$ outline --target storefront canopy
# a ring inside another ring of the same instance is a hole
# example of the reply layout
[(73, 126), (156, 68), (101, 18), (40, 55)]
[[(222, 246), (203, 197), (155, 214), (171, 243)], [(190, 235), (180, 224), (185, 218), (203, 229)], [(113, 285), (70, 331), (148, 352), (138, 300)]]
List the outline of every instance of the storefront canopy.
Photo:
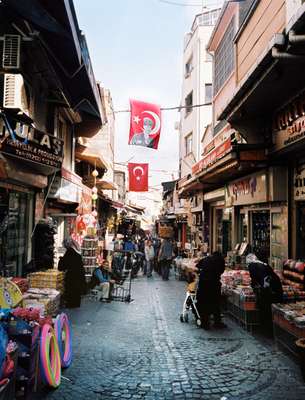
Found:
[(199, 172), (186, 181), (180, 186), (179, 193), (179, 198), (187, 197), (191, 194), (200, 190), (208, 191), (223, 185), (226, 182), (243, 175), (246, 173), (250, 173), (266, 166), (266, 155), (264, 150), (259, 146), (247, 145), (241, 144), (243, 145), (234, 145), (228, 154), (205, 169)]
[(107, 163), (106, 162), (102, 156), (102, 155), (95, 153), (91, 151), (86, 151), (82, 152), (76, 152), (75, 156), (78, 160), (85, 161), (94, 166), (95, 167), (100, 168), (106, 170), (108, 169)]

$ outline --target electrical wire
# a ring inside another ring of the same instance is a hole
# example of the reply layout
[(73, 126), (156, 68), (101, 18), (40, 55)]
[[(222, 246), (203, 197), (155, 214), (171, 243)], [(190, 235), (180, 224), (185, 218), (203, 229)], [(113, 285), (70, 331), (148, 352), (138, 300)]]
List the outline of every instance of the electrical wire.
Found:
[[(195, 105), (182, 106), (168, 107), (161, 107), (160, 110), (162, 111), (179, 110), (179, 111), (182, 109), (191, 109), (201, 107), (208, 106), (212, 105), (212, 102), (206, 102), (208, 103), (204, 103)], [(117, 110), (119, 111), (114, 111), (114, 113), (129, 113), (132, 111), (128, 110)]]
[(203, 5), (203, 1), (200, 3), (191, 3), (179, 2), (167, 0), (157, 0), (161, 3), (164, 3), (170, 5), (185, 7), (203, 7), (201, 8), (214, 7), (212, 6), (217, 5), (220, 4), (216, 2), (214, 3), (208, 4), (205, 6)]

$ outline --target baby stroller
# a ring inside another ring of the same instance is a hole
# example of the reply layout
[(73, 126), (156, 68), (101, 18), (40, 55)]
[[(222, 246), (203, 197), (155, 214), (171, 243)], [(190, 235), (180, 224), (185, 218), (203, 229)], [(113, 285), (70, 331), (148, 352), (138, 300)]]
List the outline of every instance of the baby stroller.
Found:
[[(201, 325), (201, 320), (200, 315), (196, 306), (196, 291), (191, 291), (187, 290), (185, 299), (183, 305), (182, 313), (180, 315), (180, 321), (183, 322), (189, 322), (189, 315), (190, 311), (192, 312), (194, 317), (196, 321), (197, 326), (200, 327)], [(196, 289), (197, 291), (197, 286)]]

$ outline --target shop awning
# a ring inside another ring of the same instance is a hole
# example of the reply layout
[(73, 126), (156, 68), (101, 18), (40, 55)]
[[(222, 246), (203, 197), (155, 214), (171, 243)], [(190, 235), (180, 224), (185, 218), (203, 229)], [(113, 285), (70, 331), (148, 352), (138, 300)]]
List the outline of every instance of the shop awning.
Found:
[(94, 166), (94, 167), (101, 168), (107, 170), (108, 168), (107, 164), (102, 155), (95, 153), (94, 153), (91, 151), (85, 151), (83, 152), (76, 152), (75, 156), (77, 160), (85, 161)]
[(115, 184), (109, 181), (103, 180), (97, 180), (96, 184), (99, 189), (108, 190), (117, 190), (117, 188)]
[(90, 187), (92, 188), (94, 185), (95, 184), (98, 189), (101, 190), (117, 190), (117, 187), (115, 183), (102, 179), (97, 179), (95, 183), (93, 177), (88, 177), (88, 178), (84, 180), (84, 183)]
[(227, 155), (205, 169), (199, 172), (194, 176), (185, 182), (179, 191), (179, 198), (187, 197), (192, 193), (201, 190), (208, 191), (220, 186), (229, 181), (245, 174), (253, 172), (267, 165), (265, 150), (258, 146), (244, 145), (234, 145), (231, 150)]
[(138, 215), (140, 215), (144, 213), (145, 207), (137, 206), (139, 205), (129, 204), (125, 204), (124, 207), (127, 210), (125, 211), (129, 211)]

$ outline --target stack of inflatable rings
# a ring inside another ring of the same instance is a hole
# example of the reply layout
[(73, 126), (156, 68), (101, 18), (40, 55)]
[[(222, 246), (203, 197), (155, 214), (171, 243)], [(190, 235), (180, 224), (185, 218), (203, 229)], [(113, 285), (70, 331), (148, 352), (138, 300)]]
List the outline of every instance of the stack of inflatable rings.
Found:
[(67, 368), (71, 365), (72, 359), (72, 341), (71, 328), (68, 317), (65, 313), (60, 313), (56, 318), (54, 326), (55, 326), (55, 334), (58, 342), (61, 359), (61, 364), (63, 368)]
[(49, 324), (45, 324), (42, 328), (41, 334), (40, 345), (40, 361), (42, 376), (45, 381), (49, 386), (53, 388), (57, 388), (60, 384), (61, 380), (61, 363), (60, 354), (57, 341), (54, 330)]

